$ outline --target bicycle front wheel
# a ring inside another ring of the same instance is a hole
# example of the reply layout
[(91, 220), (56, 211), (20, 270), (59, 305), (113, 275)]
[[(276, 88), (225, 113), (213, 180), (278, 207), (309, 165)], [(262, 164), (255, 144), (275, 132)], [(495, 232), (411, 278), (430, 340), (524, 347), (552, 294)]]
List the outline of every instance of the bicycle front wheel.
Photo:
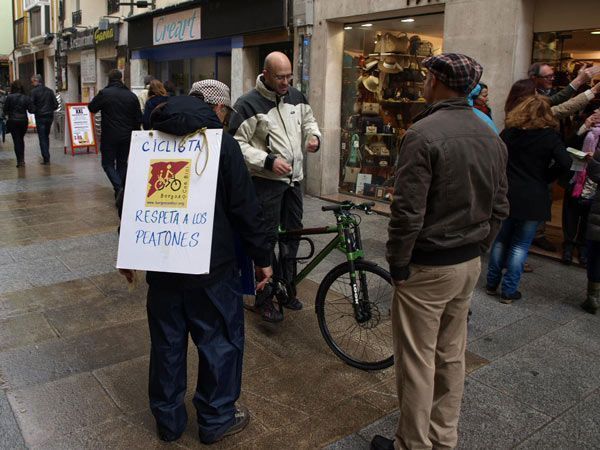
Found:
[[(337, 266), (328, 273), (320, 284), (316, 300), (316, 311), (321, 332), (328, 345), (336, 355), (349, 365), (364, 370), (379, 370), (389, 367), (393, 364), (393, 342), (391, 318), (391, 304), (393, 296), (393, 287), (390, 274), (379, 266), (368, 261), (360, 260), (354, 262), (354, 273), (351, 273), (349, 263), (345, 262)], [(358, 305), (353, 305), (352, 290), (356, 285), (359, 301)]]

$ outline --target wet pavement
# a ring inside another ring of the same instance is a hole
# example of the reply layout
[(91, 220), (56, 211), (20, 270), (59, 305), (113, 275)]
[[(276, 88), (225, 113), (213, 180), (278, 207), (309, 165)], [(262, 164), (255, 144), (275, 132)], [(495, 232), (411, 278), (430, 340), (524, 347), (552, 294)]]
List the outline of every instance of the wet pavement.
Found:
[[(64, 155), (60, 141), (52, 139), (52, 166), (41, 166), (36, 135), (26, 136), (26, 168), (16, 170), (11, 139), (0, 145), (0, 395), (0, 445), (1, 449), (174, 448), (200, 448), (191, 399), (196, 370), (193, 346), (189, 349), (189, 387), (186, 401), (190, 418), (185, 435), (175, 444), (158, 442), (147, 402), (149, 339), (146, 320), (144, 283), (130, 293), (116, 270), (117, 221), (112, 190), (95, 154)], [(524, 276), (524, 301), (505, 306), (484, 294), (481, 280), (473, 302), (474, 315), (469, 330), (468, 378), (461, 422), (461, 448), (597, 448), (600, 444), (600, 319), (581, 312), (577, 306), (584, 293), (585, 275), (583, 270), (532, 257), (535, 273)], [(321, 278), (340, 261), (340, 255), (332, 255), (300, 286), (299, 295), (307, 303), (304, 310), (287, 314), (284, 323), (270, 326), (247, 312), (242, 402), (250, 408), (253, 417), (247, 430), (210, 448), (366, 448), (373, 433), (392, 434), (397, 419), (394, 371), (365, 372), (349, 367), (332, 354), (320, 334), (312, 303)], [(381, 216), (367, 216), (361, 225), (368, 258), (383, 264), (387, 219)], [(333, 218), (319, 211), (323, 201), (307, 197), (305, 208), (305, 227), (331, 224)]]

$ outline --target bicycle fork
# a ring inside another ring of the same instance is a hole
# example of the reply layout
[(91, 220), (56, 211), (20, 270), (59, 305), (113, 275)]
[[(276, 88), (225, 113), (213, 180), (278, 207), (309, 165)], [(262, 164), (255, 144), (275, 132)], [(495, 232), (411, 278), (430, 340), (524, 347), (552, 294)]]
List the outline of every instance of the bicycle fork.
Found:
[(359, 323), (364, 323), (371, 319), (371, 313), (367, 285), (366, 275), (364, 271), (358, 271), (358, 279), (362, 293), (361, 298), (357, 281), (357, 273), (355, 265), (356, 254), (362, 250), (360, 234), (360, 230), (354, 226), (352, 232), (349, 228), (344, 229), (344, 239), (346, 244), (349, 268), (350, 284), (352, 296), (352, 304), (356, 321)]

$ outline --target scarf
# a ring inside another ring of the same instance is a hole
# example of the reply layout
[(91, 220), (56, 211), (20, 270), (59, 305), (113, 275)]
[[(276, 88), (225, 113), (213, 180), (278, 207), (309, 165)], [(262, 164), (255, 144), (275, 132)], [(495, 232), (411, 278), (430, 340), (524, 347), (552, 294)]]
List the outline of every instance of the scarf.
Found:
[[(582, 151), (589, 154), (594, 154), (598, 145), (600, 142), (600, 126), (596, 126), (592, 128), (587, 134), (584, 141)], [(574, 185), (572, 193), (572, 197), (579, 198), (582, 194), (587, 176), (587, 168), (582, 171), (577, 173), (574, 177)]]

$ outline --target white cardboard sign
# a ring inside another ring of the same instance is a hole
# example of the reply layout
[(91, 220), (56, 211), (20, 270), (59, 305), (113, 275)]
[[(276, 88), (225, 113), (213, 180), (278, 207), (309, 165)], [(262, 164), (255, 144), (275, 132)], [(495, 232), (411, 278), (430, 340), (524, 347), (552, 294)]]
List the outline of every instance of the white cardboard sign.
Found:
[(220, 152), (223, 130), (215, 129), (189, 136), (185, 138), (155, 131), (136, 131), (132, 133), (120, 234), (117, 263), (118, 268), (190, 274), (205, 274), (209, 272)]

